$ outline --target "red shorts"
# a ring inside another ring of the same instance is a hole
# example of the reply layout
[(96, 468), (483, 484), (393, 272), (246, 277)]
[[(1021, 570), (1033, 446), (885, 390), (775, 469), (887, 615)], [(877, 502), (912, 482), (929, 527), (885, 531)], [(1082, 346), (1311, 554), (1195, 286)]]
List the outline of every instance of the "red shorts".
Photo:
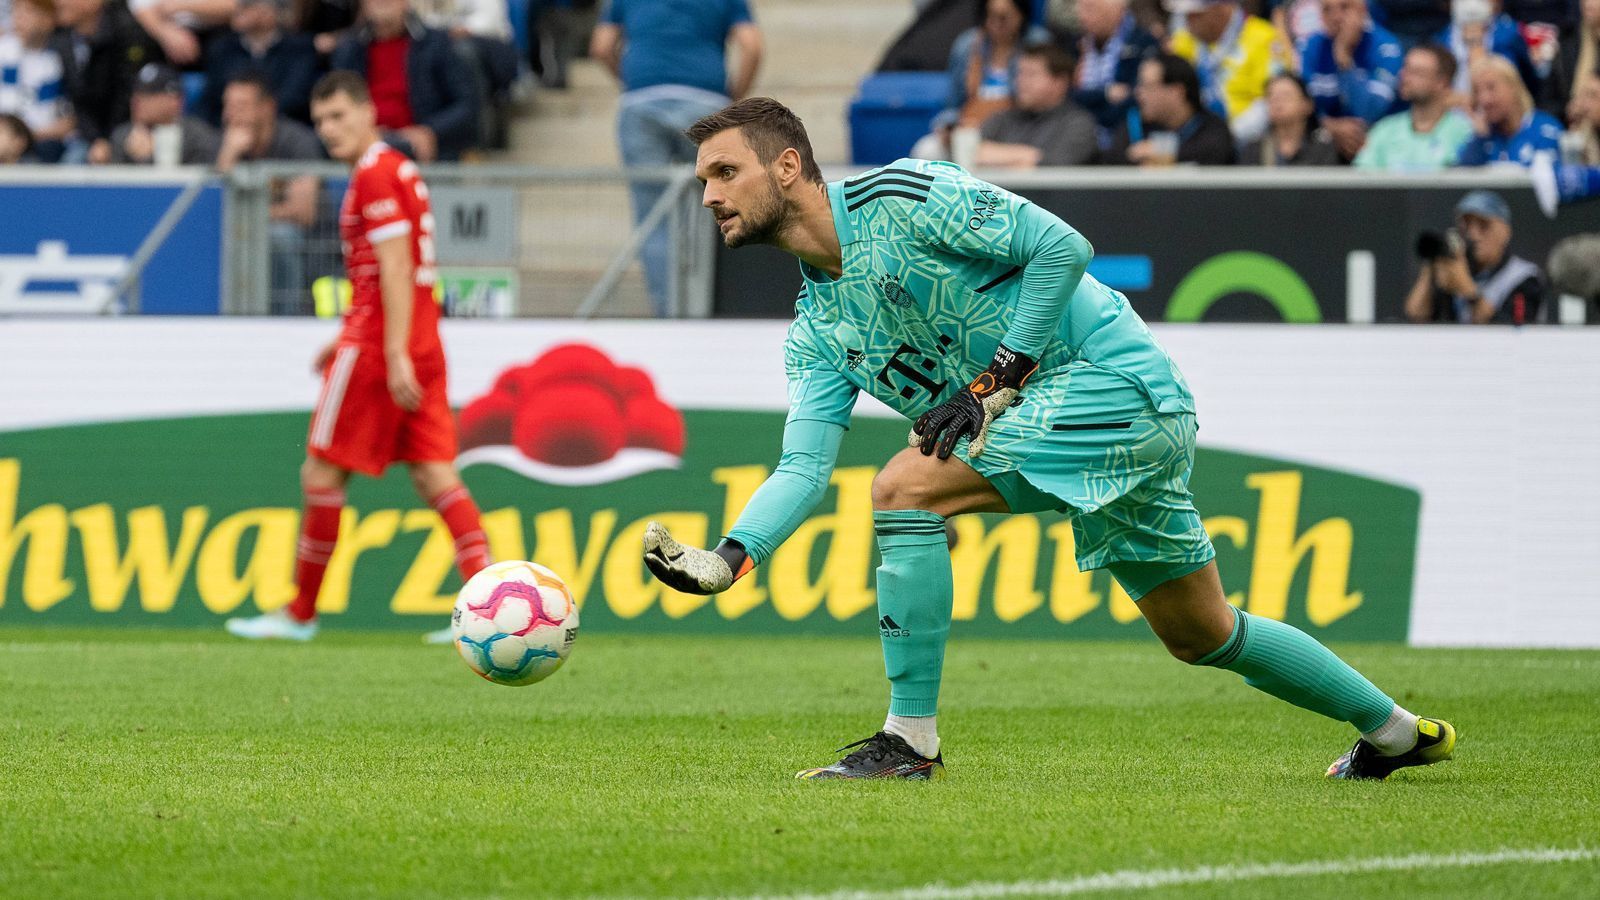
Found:
[(396, 461), (414, 462), (453, 461), (457, 454), (455, 425), (447, 398), (445, 366), (442, 355), (417, 361), (414, 369), (422, 390), (422, 402), (415, 412), (406, 412), (394, 402), (387, 385), (387, 368), (380, 350), (355, 344), (340, 344), (325, 371), (323, 384), (311, 421), (308, 439), (308, 454), (348, 470), (379, 477), (388, 466)]

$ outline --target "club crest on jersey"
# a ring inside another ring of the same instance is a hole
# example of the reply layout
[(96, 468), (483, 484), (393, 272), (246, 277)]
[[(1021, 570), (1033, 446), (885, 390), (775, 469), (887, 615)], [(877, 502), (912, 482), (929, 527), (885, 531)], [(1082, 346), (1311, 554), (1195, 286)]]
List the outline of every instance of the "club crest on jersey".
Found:
[(889, 273), (880, 277), (877, 282), (886, 302), (890, 305), (901, 308), (909, 308), (915, 304), (915, 298), (910, 291), (901, 284), (897, 276)]

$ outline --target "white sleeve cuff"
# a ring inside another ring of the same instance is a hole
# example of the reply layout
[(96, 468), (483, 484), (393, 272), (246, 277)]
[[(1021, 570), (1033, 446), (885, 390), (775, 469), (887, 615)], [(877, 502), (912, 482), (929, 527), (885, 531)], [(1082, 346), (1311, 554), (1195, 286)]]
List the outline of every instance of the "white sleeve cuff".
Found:
[(396, 237), (409, 234), (411, 230), (411, 224), (409, 220), (399, 220), (378, 227), (368, 231), (366, 235), (367, 240), (374, 244)]

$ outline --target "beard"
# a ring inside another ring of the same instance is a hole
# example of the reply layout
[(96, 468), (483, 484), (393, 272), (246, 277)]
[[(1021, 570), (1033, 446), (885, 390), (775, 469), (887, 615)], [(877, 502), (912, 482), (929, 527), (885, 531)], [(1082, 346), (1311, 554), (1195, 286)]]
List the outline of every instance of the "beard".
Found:
[(751, 244), (772, 244), (785, 227), (787, 219), (787, 206), (775, 178), (768, 176), (766, 194), (756, 200), (744, 211), (736, 213), (741, 221), (723, 237), (725, 246), (732, 249)]

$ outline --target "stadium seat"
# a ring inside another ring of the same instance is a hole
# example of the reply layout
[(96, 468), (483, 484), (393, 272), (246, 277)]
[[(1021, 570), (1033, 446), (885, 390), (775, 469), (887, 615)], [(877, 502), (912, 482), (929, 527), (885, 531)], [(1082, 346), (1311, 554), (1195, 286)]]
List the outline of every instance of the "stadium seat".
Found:
[(870, 75), (860, 83), (856, 97), (851, 101), (849, 115), (852, 163), (859, 165), (877, 165), (887, 163), (906, 155), (916, 141), (929, 131), (930, 121), (945, 106), (948, 90), (947, 76), (942, 72), (890, 72)]

